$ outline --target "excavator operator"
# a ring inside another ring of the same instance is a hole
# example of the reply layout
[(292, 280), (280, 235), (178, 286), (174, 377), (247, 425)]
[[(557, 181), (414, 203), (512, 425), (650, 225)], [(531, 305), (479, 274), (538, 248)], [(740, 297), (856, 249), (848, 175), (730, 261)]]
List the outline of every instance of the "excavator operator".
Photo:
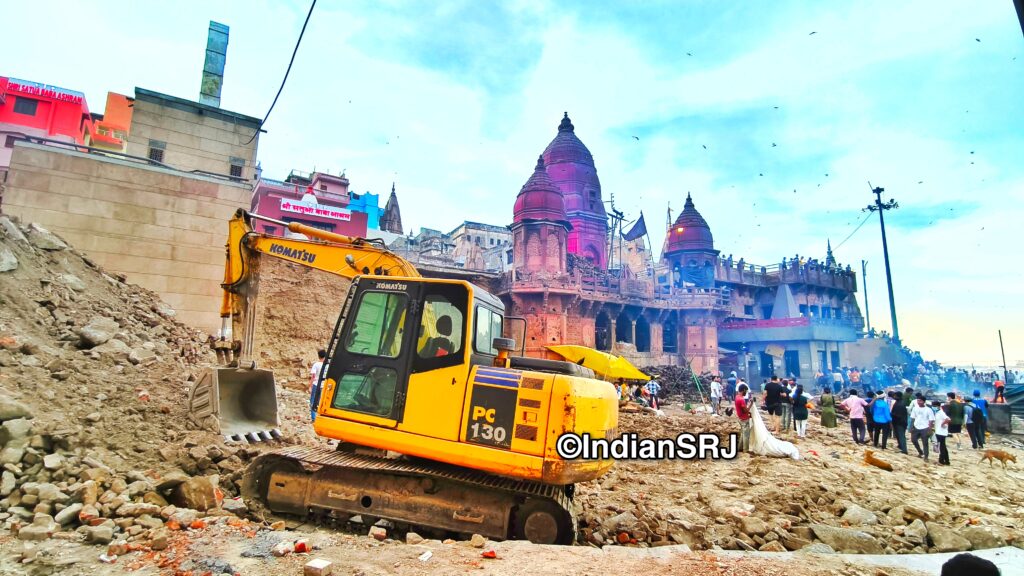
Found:
[[(452, 335), (453, 322), (451, 316), (447, 315), (442, 315), (436, 319), (434, 334), (438, 335), (427, 338), (418, 353), (421, 358), (443, 357), (454, 352), (454, 346), (449, 337)], [(426, 322), (421, 327), (421, 336), (426, 330)]]

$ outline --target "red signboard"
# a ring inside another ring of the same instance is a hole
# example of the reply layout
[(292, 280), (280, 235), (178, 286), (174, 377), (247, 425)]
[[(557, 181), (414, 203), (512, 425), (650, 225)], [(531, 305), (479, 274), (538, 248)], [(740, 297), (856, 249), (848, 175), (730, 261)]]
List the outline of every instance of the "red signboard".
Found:
[(326, 205), (322, 205), (314, 202), (299, 201), (282, 198), (280, 206), (281, 211), (317, 216), (330, 219), (345, 221), (350, 221), (352, 215), (351, 211)]
[(81, 104), (84, 100), (84, 94), (80, 92), (69, 90), (55, 86), (43, 84), (11, 78), (7, 80), (7, 91), (53, 99), (58, 101), (67, 102), (74, 104)]

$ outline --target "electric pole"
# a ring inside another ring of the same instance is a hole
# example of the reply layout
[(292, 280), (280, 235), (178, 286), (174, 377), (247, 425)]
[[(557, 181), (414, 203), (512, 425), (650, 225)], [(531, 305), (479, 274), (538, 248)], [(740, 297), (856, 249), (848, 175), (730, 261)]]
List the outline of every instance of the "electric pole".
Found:
[(1002, 365), (1004, 372), (1003, 380), (1004, 384), (1008, 384), (1008, 373), (1005, 356), (1005, 351), (1003, 345), (1003, 341), (1000, 328), (998, 331), (1000, 345), (1003, 364)]
[(869, 308), (868, 295), (866, 283), (866, 267), (867, 261), (862, 260), (862, 282), (864, 295), (865, 305), (865, 309), (867, 328), (867, 333), (870, 335), (871, 331), (870, 315)]
[[(885, 203), (881, 202), (881, 195), (884, 190), (882, 187), (872, 187), (871, 190), (876, 196), (875, 203), (866, 207), (864, 211), (874, 212), (878, 211), (879, 215), (882, 239), (884, 260), (885, 265), (893, 336), (892, 341), (899, 346), (900, 342), (893, 290), (891, 273), (884, 222), (884, 212), (899, 207), (895, 200), (891, 200)], [(868, 186), (871, 187), (870, 181)]]

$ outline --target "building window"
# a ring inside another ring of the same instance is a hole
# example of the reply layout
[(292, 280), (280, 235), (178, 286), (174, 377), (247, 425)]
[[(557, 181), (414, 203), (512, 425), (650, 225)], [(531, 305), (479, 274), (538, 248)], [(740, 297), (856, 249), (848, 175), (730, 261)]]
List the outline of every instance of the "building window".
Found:
[(327, 185), (323, 183), (322, 182), (319, 186), (319, 190), (322, 191), (327, 191)]
[(241, 178), (242, 176), (243, 168), (245, 164), (245, 160), (241, 158), (233, 157), (229, 157), (229, 163), (230, 167), (229, 172), (230, 176), (234, 178)]
[(38, 100), (23, 97), (15, 97), (14, 107), (13, 111), (16, 113), (32, 116), (36, 115), (38, 104)]
[(754, 306), (752, 305), (745, 305), (744, 308), (744, 315), (749, 316), (753, 316), (754, 314)]
[(149, 142), (149, 146), (148, 159), (158, 162), (163, 162), (164, 158), (164, 152), (166, 148), (166, 142), (151, 139)]
[(12, 135), (8, 135), (6, 138), (4, 146), (7, 148), (13, 148), (15, 141), (19, 138), (17, 137)]
[(492, 238), (490, 238), (489, 241), (489, 245), (493, 246), (495, 244), (495, 240)]
[(842, 317), (842, 312), (841, 308), (834, 308), (833, 311), (833, 317), (837, 319), (841, 319)]
[(809, 313), (809, 309), (807, 305), (806, 304), (802, 304), (800, 305), (799, 306), (799, 312), (802, 317), (806, 317)]

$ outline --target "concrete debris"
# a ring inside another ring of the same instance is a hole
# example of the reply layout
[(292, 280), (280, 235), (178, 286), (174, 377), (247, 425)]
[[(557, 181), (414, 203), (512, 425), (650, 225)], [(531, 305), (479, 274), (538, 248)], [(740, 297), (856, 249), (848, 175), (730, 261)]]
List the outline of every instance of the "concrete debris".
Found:
[(934, 552), (958, 552), (970, 550), (972, 546), (971, 541), (960, 535), (954, 530), (950, 528), (934, 522), (926, 522), (928, 538), (931, 541)]
[(0, 272), (8, 272), (17, 269), (18, 265), (18, 260), (11, 250), (0, 245)]
[(861, 526), (878, 524), (878, 517), (872, 512), (856, 504), (851, 504), (846, 510), (841, 519), (853, 526)]
[(330, 561), (323, 559), (313, 559), (304, 565), (303, 572), (304, 576), (330, 576), (332, 573), (332, 564)]
[(54, 234), (42, 227), (34, 223), (28, 225), (27, 235), (28, 241), (34, 246), (39, 249), (52, 251), (57, 250), (66, 250), (68, 247), (66, 243)]
[(217, 485), (217, 477), (193, 477), (175, 487), (172, 493), (171, 502), (178, 506), (203, 511), (219, 507), (223, 497)]
[(868, 533), (856, 530), (818, 524), (811, 524), (811, 528), (816, 536), (824, 543), (841, 553), (883, 554), (885, 550), (876, 539)]
[(15, 419), (24, 418), (32, 418), (34, 413), (24, 404), (11, 398), (0, 390), (0, 422), (4, 422)]

